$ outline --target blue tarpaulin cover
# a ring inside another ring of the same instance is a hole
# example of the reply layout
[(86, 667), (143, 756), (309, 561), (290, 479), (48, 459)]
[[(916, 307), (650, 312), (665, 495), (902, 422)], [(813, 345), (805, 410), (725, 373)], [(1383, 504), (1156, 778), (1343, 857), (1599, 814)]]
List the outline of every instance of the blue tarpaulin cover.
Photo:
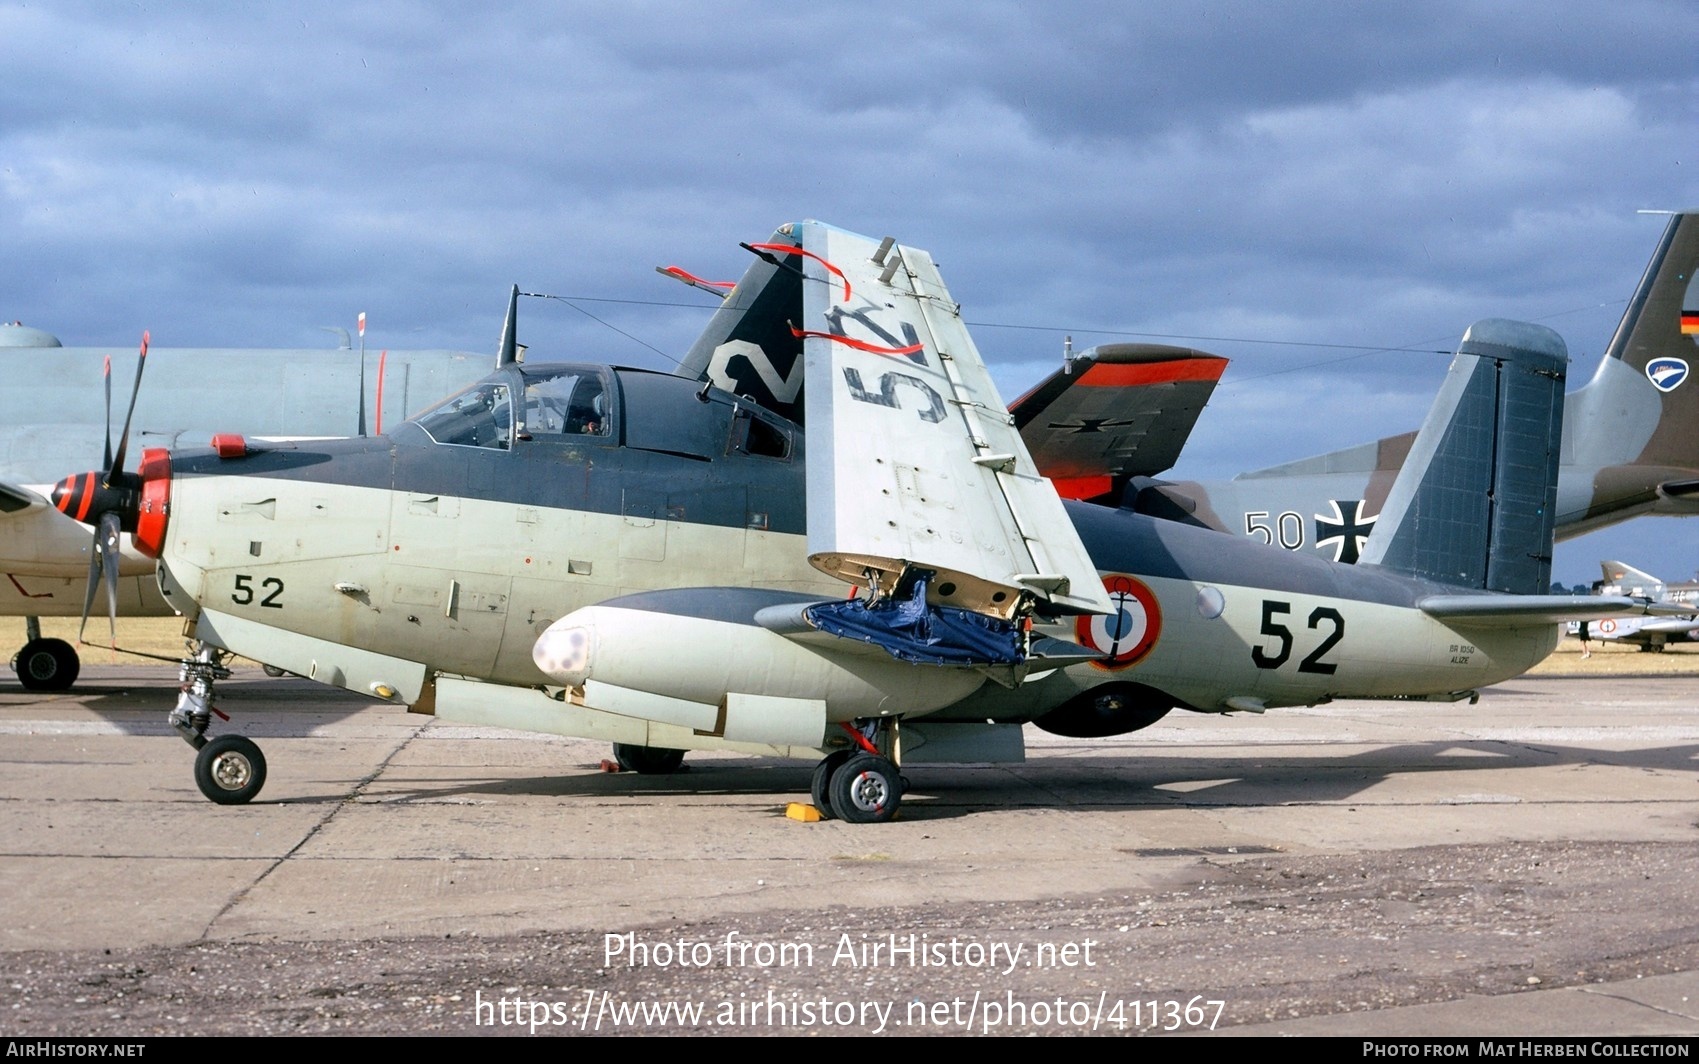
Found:
[(1012, 623), (953, 607), (926, 605), (927, 577), (920, 577), (912, 581), (911, 595), (904, 599), (894, 595), (871, 605), (859, 599), (813, 606), (806, 611), (809, 621), (820, 631), (877, 645), (898, 659), (921, 664), (946, 665), (1013, 665), (1025, 660), (1020, 630)]

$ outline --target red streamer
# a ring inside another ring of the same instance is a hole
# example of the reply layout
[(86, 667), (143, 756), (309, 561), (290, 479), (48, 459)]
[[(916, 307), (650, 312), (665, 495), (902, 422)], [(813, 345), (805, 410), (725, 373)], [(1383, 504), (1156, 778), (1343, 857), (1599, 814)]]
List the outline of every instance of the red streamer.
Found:
[(839, 277), (843, 282), (843, 301), (848, 302), (851, 297), (851, 285), (845, 273), (828, 260), (799, 246), (786, 244), (763, 243), (750, 245), (750, 248), (787, 254), (799, 254), (819, 262), (831, 273)]
[(907, 347), (897, 348), (888, 347), (832, 333), (797, 329), (793, 324), (791, 331), (795, 338), (820, 338), (836, 342), (855, 349), (875, 354), (897, 356), (910, 354), (920, 351), (925, 347), (922, 342)]

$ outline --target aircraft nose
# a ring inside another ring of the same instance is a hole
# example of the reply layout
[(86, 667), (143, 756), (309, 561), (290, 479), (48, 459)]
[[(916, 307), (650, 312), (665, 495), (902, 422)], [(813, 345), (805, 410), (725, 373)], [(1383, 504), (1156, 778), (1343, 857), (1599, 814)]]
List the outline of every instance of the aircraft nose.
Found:
[(134, 474), (94, 471), (68, 476), (55, 485), (49, 497), (59, 511), (84, 524), (96, 525), (106, 513), (117, 514), (121, 530), (132, 533), (135, 546), (142, 554), (157, 558), (163, 547), (168, 516), (171, 487), (171, 465), (168, 451), (162, 448), (151, 448), (145, 451), (138, 472)]
[(575, 623), (557, 621), (540, 636), (533, 647), (533, 661), (543, 673), (568, 687), (581, 686), (589, 677), (594, 636), (592, 630)]

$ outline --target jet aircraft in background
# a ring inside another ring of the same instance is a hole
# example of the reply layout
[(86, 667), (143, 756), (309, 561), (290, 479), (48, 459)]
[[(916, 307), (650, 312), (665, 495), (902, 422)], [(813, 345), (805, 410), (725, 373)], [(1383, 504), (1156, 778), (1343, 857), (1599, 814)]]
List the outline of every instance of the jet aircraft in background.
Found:
[[(11, 664), (26, 689), (63, 691), (73, 684), (81, 667), (75, 648), (63, 640), (41, 637), (39, 617), (77, 616), (82, 611), (91, 549), (87, 530), (47, 503), (53, 482), (110, 446), (100, 400), (103, 378), (114, 366), (121, 377), (134, 362), (134, 349), (65, 347), (46, 331), (15, 324), (0, 326), (0, 615), (25, 618), (25, 642)], [(489, 356), (442, 350), (391, 351), (370, 357), (362, 391), (361, 353), (350, 349), (218, 349), (154, 347), (148, 355), (150, 387), (139, 397), (134, 413), (138, 446), (178, 446), (207, 441), (213, 431), (245, 432), (260, 437), (345, 437), (395, 424), (488, 371)], [(121, 558), (117, 608), (124, 615), (170, 615), (153, 578), (155, 562), (125, 545)]]
[(1605, 597), (1626, 595), (1665, 604), (1690, 606), (1695, 612), (1684, 616), (1633, 617), (1603, 618), (1589, 622), (1572, 622), (1568, 625), (1569, 634), (1579, 636), (1585, 623), (1588, 638), (1602, 642), (1617, 642), (1635, 645), (1641, 652), (1661, 653), (1670, 641), (1699, 638), (1699, 582), (1670, 585), (1658, 578), (1619, 561), (1608, 560), (1600, 562), (1604, 577), (1593, 585), (1595, 593)]
[[(1592, 379), (1568, 397), (1558, 488), (1556, 538), (1562, 540), (1645, 514), (1677, 516), (1699, 514), (1699, 384), (1692, 371), (1699, 366), (1699, 212), (1673, 215)], [(1141, 435), (1139, 423), (1122, 419), (1117, 441), (1112, 409), (1095, 421), (1077, 421), (1076, 445), (1103, 444), (1096, 456), (1074, 454), (1061, 464), (1048, 462), (1045, 447), (1023, 427), (1042, 472), (1055, 477), (1062, 493), (1255, 538), (1263, 543), (1345, 562), (1358, 560), (1415, 437), (1414, 432), (1217, 481), (1157, 480), (1171, 456), (1127, 446)], [(1061, 373), (1046, 384), (1053, 393), (1070, 381)], [(1195, 385), (1208, 377), (1199, 365), (1188, 379)]]
[[(170, 721), (197, 751), (195, 780), (210, 800), (238, 805), (260, 792), (267, 764), (257, 745), (237, 734), (210, 736), (214, 687), (231, 652), (447, 720), (613, 740), (639, 769), (667, 770), (690, 748), (816, 757), (813, 802), (825, 815), (866, 823), (895, 816), (905, 785), (898, 766), (933, 761), (1019, 761), (1025, 722), (1072, 737), (1114, 735), (1150, 726), (1173, 708), (1230, 714), (1358, 697), (1456, 701), (1546, 657), (1569, 618), (1652, 611), (1645, 601), (1547, 595), (1566, 357), (1562, 340), (1544, 327), (1488, 319), (1472, 326), (1355, 567), (1109, 506), (1062, 500), (1036, 467), (928, 253), (807, 221), (777, 230), (714, 316), (684, 375), (572, 363), (517, 363), (517, 287), (493, 374), (380, 438), (272, 443), (226, 437), (215, 450), (146, 448), (136, 473), (119, 458), (54, 488), (55, 505), (95, 526), (97, 544), (130, 530), (200, 647), (183, 665), (183, 690)], [(1166, 374), (1209, 376), (1188, 354), (1155, 352)], [(1094, 362), (1136, 377), (1150, 361)], [(101, 580), (116, 580), (115, 556), (102, 550)]]

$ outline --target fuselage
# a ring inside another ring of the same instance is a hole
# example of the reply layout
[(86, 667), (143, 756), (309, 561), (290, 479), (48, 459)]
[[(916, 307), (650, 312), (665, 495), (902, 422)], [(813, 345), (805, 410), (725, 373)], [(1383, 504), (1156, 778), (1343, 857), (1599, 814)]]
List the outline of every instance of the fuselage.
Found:
[[(840, 600), (849, 589), (809, 565), (804, 508), (804, 435), (798, 426), (699, 383), (656, 373), (559, 365), (510, 368), (381, 438), (253, 447), (237, 458), (196, 451), (174, 454), (162, 580), (186, 615), (205, 609), (456, 674), (531, 688), (550, 683), (532, 660), (532, 646), (553, 621), (582, 608), (640, 591), (690, 587), (739, 587), (797, 591)], [(1034, 674), (1012, 690), (990, 683), (937, 715), (1027, 720), (1099, 684), (1135, 682), (1198, 710), (1256, 709), (1350, 696), (1447, 696), (1518, 674), (1551, 652), (1555, 626), (1458, 631), (1415, 608), (1422, 596), (1458, 590), (1371, 567), (1348, 566), (1283, 552), (1219, 533), (1089, 504), (1070, 504), (1069, 512), (1120, 612), (1112, 618), (1059, 621), (1050, 631), (1108, 654), (1106, 661)], [(239, 653), (266, 660), (264, 647), (230, 646)]]

